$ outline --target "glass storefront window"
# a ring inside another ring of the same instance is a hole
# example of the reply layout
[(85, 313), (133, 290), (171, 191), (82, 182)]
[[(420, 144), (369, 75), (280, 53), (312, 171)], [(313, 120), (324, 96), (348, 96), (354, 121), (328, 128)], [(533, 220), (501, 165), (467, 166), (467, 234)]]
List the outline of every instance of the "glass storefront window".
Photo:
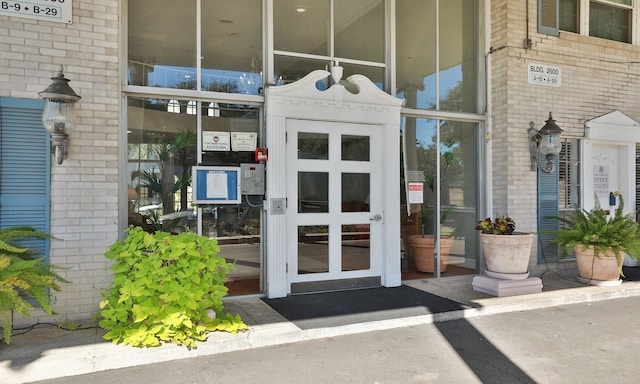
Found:
[[(305, 2), (304, 5), (292, 0), (274, 1), (274, 45), (276, 52), (274, 59), (274, 84), (280, 85), (296, 81), (314, 70), (320, 69), (329, 70), (335, 60), (345, 69), (343, 79), (355, 73), (366, 76), (384, 90), (385, 34), (385, 14), (382, 0), (318, 0)], [(366, 63), (354, 63), (355, 60)]]
[[(210, 91), (258, 95), (263, 88), (262, 73), (262, 6), (260, 0), (237, 0), (232, 2), (220, 0), (201, 0), (201, 31), (197, 31), (197, 1), (187, 0), (179, 2), (167, 0), (136, 0), (128, 3), (128, 85)], [(198, 66), (198, 34), (201, 39), (200, 70)], [(198, 84), (198, 75), (201, 80)]]
[(334, 56), (344, 58), (376, 62), (384, 62), (385, 22), (385, 14), (382, 0), (334, 0), (335, 28), (335, 52)]
[[(478, 87), (478, 7), (477, 3), (460, 0), (441, 1), (435, 0), (408, 0), (397, 2), (396, 18), (397, 22), (396, 33), (397, 88), (396, 95), (406, 100), (406, 106), (410, 108), (433, 109), (447, 111), (476, 113), (478, 109), (477, 101)], [(436, 25), (440, 25), (440, 30), (436, 32)], [(439, 15), (435, 12), (439, 7)]]
[[(478, 193), (478, 124), (452, 121), (412, 118), (404, 118), (402, 126), (403, 156), (403, 177), (406, 184), (402, 186), (404, 195), (409, 183), (417, 183), (423, 186), (422, 204), (407, 204), (408, 199), (404, 198), (404, 204), (401, 208), (403, 215), (401, 226), (405, 250), (410, 251), (408, 237), (412, 235), (433, 235), (436, 218), (433, 211), (439, 210), (440, 228), (441, 236), (453, 236), (455, 239), (447, 261), (450, 266), (474, 270), (476, 266), (476, 237), (475, 225), (468, 225), (476, 222)], [(440, 177), (438, 189), (436, 161), (439, 152), (440, 159)], [(436, 196), (439, 192), (440, 198), (440, 208), (436, 203)], [(440, 142), (437, 141), (437, 130), (440, 130)]]

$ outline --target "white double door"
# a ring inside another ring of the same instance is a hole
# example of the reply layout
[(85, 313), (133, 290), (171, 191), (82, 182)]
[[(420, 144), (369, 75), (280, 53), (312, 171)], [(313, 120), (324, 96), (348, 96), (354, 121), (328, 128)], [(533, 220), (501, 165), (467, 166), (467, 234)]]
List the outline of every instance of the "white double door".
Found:
[[(287, 142), (286, 146), (287, 232), (287, 279), (290, 284), (317, 282), (336, 282), (380, 277), (381, 273), (382, 256), (382, 242), (385, 218), (382, 209), (382, 170), (381, 157), (383, 145), (381, 127), (374, 125), (288, 119), (286, 125)], [(331, 285), (320, 284), (318, 290), (325, 289)]]

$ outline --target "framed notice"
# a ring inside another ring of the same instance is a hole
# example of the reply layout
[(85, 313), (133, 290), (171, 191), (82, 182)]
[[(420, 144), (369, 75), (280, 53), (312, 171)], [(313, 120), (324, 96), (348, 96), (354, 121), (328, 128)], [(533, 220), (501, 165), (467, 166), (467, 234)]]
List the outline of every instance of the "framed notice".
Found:
[(196, 204), (241, 204), (240, 183), (240, 167), (197, 166), (192, 167), (192, 192), (193, 190), (192, 202)]

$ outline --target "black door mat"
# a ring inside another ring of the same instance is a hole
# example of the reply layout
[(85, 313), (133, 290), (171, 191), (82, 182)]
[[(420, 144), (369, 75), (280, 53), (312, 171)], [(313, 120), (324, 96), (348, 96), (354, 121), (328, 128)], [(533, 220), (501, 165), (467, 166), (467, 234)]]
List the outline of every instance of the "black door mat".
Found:
[(622, 271), (624, 275), (623, 280), (628, 281), (640, 281), (640, 267), (624, 267), (623, 266)]
[(389, 288), (381, 287), (308, 294), (292, 295), (285, 298), (271, 299), (262, 299), (265, 303), (301, 329), (308, 329), (330, 327), (374, 321), (385, 320), (424, 315), (461, 310), (469, 307), (460, 303), (407, 286)]

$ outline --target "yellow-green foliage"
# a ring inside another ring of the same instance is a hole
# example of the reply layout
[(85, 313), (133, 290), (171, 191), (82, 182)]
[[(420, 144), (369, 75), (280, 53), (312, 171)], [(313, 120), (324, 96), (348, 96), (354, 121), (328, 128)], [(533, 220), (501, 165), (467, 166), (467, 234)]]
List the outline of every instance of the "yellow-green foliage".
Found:
[[(222, 299), (229, 291), (224, 285), (224, 279), (232, 266), (223, 258), (218, 256), (219, 249), (217, 240), (187, 232), (175, 236), (165, 232), (147, 233), (138, 227), (127, 229), (128, 235), (125, 241), (114, 243), (104, 255), (115, 262), (111, 268), (115, 276), (113, 282), (103, 294), (100, 326), (106, 330), (105, 339), (138, 347), (160, 346), (164, 341), (195, 348), (197, 341), (205, 341), (207, 332), (219, 330), (235, 333), (246, 328), (240, 317), (224, 313)], [(213, 319), (207, 314), (210, 308), (217, 314)]]
[(29, 249), (16, 244), (15, 240), (31, 237), (46, 238), (50, 236), (29, 227), (13, 227), (0, 230), (0, 321), (4, 329), (4, 340), (9, 345), (12, 328), (12, 321), (11, 310), (25, 316), (30, 316), (29, 311), (33, 309), (30, 303), (25, 300), (25, 296), (35, 299), (45, 312), (49, 314), (53, 313), (48, 301), (49, 297), (47, 289), (60, 290), (58, 283), (69, 282), (53, 271), (57, 267), (44, 262), (44, 258), (31, 258), (37, 254)]

